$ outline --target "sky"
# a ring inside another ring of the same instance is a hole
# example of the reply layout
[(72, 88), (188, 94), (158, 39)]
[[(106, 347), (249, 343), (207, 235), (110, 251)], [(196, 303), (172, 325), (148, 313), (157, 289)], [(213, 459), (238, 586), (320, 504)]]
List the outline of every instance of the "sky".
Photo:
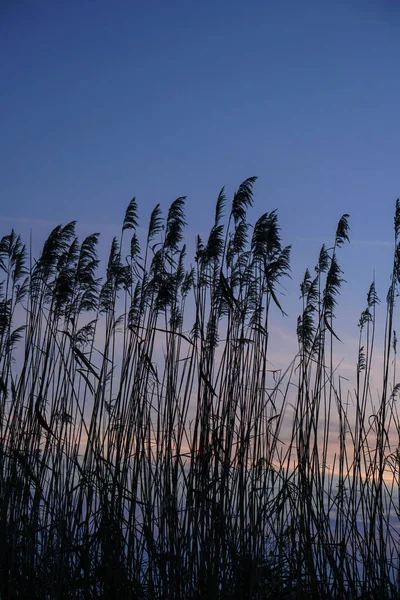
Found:
[(385, 299), (391, 268), (394, 205), (400, 193), (399, 107), (400, 3), (395, 0), (371, 0), (201, 1), (69, 0), (2, 0), (0, 10), (0, 236), (12, 229), (41, 240), (56, 225), (77, 219), (84, 233), (102, 231), (107, 246), (120, 225), (129, 200), (136, 195), (145, 226), (152, 207), (159, 202), (165, 212), (175, 197), (187, 195), (187, 239), (189, 247), (198, 232), (205, 235), (211, 225), (217, 193), (224, 184), (229, 198), (244, 178), (257, 175), (253, 220), (265, 211), (278, 210), (284, 244), (292, 244), (292, 280), (287, 282), (283, 304), (290, 316), (278, 326), (293, 326), (299, 310), (299, 285), (306, 267), (314, 267), (322, 242), (331, 243), (341, 214), (350, 213), (351, 245), (342, 248), (339, 259), (347, 283), (341, 295), (342, 334), (357, 336), (357, 320), (374, 273), (379, 296)]

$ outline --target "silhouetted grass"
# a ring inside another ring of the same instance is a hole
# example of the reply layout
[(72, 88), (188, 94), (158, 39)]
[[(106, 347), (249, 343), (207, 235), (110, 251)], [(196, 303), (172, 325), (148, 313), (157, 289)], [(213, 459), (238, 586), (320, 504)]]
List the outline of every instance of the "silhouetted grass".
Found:
[(186, 259), (183, 233), (185, 222), (184, 197), (173, 202), (164, 220), (158, 205), (152, 212), (143, 253), (140, 249), (136, 200), (128, 205), (119, 240), (113, 239), (104, 280), (98, 277), (97, 233), (79, 243), (73, 223), (53, 229), (37, 261), (30, 257), (14, 230), (0, 241), (1, 296), (0, 303), (0, 598), (109, 598), (134, 599), (249, 598), (399, 598), (399, 419), (397, 407), (396, 350), (393, 315), (400, 277), (400, 203), (396, 205), (393, 267), (388, 295), (381, 396), (377, 399), (369, 385), (374, 362), (376, 291), (372, 282), (360, 320), (355, 392), (351, 398), (343, 390), (333, 357), (336, 340), (334, 313), (343, 279), (339, 263), (340, 248), (348, 239), (348, 214), (341, 218), (331, 247), (322, 247), (315, 270), (306, 272), (301, 285), (302, 309), (297, 328), (298, 350), (284, 372), (270, 370), (270, 321), (273, 308), (283, 312), (278, 285), (289, 273), (290, 247), (283, 247), (276, 212), (264, 213), (252, 227), (246, 220), (247, 209), (253, 204), (254, 177), (242, 183), (228, 208), (223, 189), (218, 196), (214, 222), (207, 241), (198, 237), (193, 265)]

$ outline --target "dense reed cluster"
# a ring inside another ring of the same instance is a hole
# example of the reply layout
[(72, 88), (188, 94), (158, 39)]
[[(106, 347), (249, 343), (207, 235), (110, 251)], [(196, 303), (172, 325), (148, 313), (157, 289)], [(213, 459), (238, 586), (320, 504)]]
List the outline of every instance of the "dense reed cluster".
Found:
[(113, 239), (104, 278), (99, 278), (98, 233), (78, 242), (74, 223), (56, 227), (45, 242), (40, 257), (34, 261), (14, 230), (0, 241), (0, 598), (62, 599), (77, 598), (166, 599), (399, 598), (399, 416), (397, 407), (396, 350), (393, 315), (400, 279), (400, 202), (396, 205), (394, 255), (387, 307), (382, 386), (379, 399), (369, 385), (374, 363), (375, 311), (379, 300), (372, 282), (359, 323), (360, 333), (354, 391), (345, 394), (335, 366), (334, 349), (339, 343), (333, 319), (343, 278), (338, 256), (348, 239), (348, 214), (340, 219), (332, 245), (322, 247), (315, 269), (306, 271), (300, 287), (302, 304), (297, 329), (298, 351), (282, 370), (270, 369), (270, 318), (284, 310), (279, 286), (290, 271), (290, 247), (283, 246), (276, 211), (266, 212), (251, 226), (245, 218), (252, 203), (255, 177), (242, 182), (229, 205), (222, 190), (218, 196), (212, 228), (206, 241), (198, 237), (193, 263), (185, 257), (185, 198), (175, 199), (164, 219), (158, 204), (151, 214), (147, 235), (139, 231), (136, 200), (128, 205), (119, 240)]

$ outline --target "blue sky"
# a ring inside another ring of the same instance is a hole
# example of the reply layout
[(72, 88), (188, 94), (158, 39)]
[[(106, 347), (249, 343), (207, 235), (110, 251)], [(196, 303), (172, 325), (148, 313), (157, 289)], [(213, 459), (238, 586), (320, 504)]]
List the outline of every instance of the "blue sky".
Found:
[(344, 316), (357, 332), (355, 317), (364, 307), (364, 299), (375, 268), (379, 294), (384, 299), (389, 278), (394, 203), (400, 192), (400, 77), (400, 4), (394, 0), (322, 0), (183, 2), (100, 0), (40, 1), (6, 0), (0, 4), (0, 92), (0, 235), (7, 233), (12, 226), (26, 235), (30, 227), (40, 238), (54, 225), (76, 219), (87, 229), (103, 231), (108, 245), (113, 227), (121, 222), (128, 200), (137, 196), (144, 225), (152, 207), (159, 201), (165, 210), (174, 198), (187, 194), (188, 241), (209, 228), (218, 191), (225, 184), (229, 197), (244, 178), (258, 174), (254, 216), (278, 208), (284, 242), (293, 245), (293, 281), (287, 284), (288, 297), (282, 301), (295, 319), (299, 285), (305, 266), (314, 266), (322, 242), (332, 240), (338, 219), (345, 212), (350, 213), (352, 245), (342, 249), (342, 263), (348, 283), (343, 295)]

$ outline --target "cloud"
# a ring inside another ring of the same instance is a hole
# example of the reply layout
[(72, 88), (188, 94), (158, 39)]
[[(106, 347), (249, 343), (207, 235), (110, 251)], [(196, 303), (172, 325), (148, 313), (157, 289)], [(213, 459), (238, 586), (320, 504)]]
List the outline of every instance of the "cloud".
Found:
[(4, 222), (14, 224), (29, 225), (31, 229), (33, 227), (44, 228), (44, 227), (48, 228), (52, 228), (57, 227), (58, 223), (54, 221), (42, 219), (37, 219), (29, 217), (9, 217), (5, 215), (0, 215), (0, 222)]
[(351, 244), (361, 245), (366, 246), (376, 246), (389, 247), (393, 247), (393, 241), (373, 240), (363, 240), (351, 239)]

